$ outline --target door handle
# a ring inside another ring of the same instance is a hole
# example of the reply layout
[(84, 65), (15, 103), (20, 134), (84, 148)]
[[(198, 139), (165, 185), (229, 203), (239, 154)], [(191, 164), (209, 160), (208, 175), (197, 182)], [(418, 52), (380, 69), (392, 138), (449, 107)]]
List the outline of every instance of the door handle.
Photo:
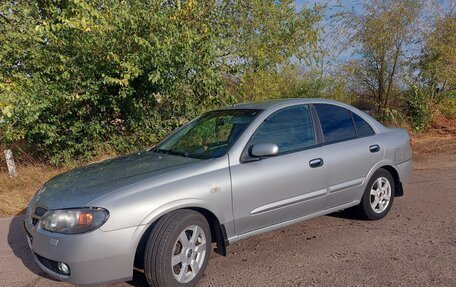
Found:
[(323, 164), (324, 163), (322, 158), (315, 158), (317, 159), (313, 159), (309, 161), (309, 166), (312, 168), (314, 168), (322, 166)]
[(380, 151), (380, 146), (376, 144), (373, 144), (375, 145), (371, 145), (369, 148), (369, 150), (372, 154), (373, 153)]

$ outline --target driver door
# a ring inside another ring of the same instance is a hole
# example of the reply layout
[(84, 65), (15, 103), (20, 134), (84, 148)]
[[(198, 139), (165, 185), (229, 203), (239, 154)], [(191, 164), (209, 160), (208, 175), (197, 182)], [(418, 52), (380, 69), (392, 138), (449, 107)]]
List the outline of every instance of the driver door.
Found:
[[(270, 115), (258, 128), (249, 141), (243, 154), (244, 162), (231, 166), (233, 206), (236, 235), (242, 235), (269, 226), (295, 219), (322, 210), (325, 205), (326, 190), (323, 184), (323, 168), (322, 149), (316, 146), (316, 139), (309, 105), (300, 105), (285, 108)], [(279, 152), (276, 156), (259, 160), (252, 158), (248, 159), (248, 150), (256, 143), (275, 143), (279, 148)], [(321, 165), (311, 166), (316, 160), (321, 160)]]

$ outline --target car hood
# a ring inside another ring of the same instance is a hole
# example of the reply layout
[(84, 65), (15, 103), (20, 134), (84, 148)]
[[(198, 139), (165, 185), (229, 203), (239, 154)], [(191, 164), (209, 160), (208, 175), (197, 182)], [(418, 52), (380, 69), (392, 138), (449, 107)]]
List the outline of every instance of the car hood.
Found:
[(57, 176), (47, 182), (32, 200), (32, 205), (41, 206), (47, 209), (56, 209), (88, 206), (90, 202), (102, 196), (142, 180), (160, 176), (197, 163), (203, 160), (174, 155), (164, 154), (149, 151), (145, 151), (90, 164), (83, 167), (77, 168)]

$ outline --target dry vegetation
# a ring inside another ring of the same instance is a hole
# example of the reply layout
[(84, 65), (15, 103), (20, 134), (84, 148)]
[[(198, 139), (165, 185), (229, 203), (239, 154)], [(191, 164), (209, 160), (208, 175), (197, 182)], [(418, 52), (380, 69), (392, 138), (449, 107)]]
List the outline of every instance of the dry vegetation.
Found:
[(37, 191), (42, 184), (54, 176), (64, 171), (64, 169), (47, 166), (19, 165), (18, 168), (18, 177), (14, 178), (10, 178), (7, 174), (6, 170), (2, 169), (0, 171), (0, 216), (7, 216), (25, 212), (25, 209), (34, 193)]
[(442, 116), (434, 116), (430, 128), (427, 132), (423, 133), (412, 134), (413, 152), (414, 159), (419, 161), (424, 160), (435, 154), (445, 153), (446, 154), (456, 154), (456, 119), (448, 119)]
[[(49, 165), (34, 163), (21, 159), (17, 166), (18, 177), (14, 178), (9, 178), (6, 168), (6, 164), (0, 156), (0, 217), (5, 216), (10, 216), (25, 213), (28, 204), (34, 194), (46, 181), (59, 174), (64, 172), (70, 168), (57, 167)], [(95, 158), (93, 161), (103, 160), (113, 156), (109, 154)], [(82, 165), (88, 163), (79, 163)]]

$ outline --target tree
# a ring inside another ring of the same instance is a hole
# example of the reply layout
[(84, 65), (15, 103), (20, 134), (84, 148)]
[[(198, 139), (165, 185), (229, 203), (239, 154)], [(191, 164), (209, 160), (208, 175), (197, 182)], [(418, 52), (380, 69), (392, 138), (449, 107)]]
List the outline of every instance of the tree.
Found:
[(197, 6), (191, 1), (166, 5), (153, 1), (102, 1), (90, 2), (75, 0), (71, 1), (11, 1), (1, 3), (1, 54), (2, 64), (0, 74), (1, 86), (0, 102), (3, 110), (1, 119), (2, 140), (13, 142), (24, 139), (36, 152), (52, 156), (55, 162), (64, 161), (74, 158), (89, 158), (99, 149), (107, 147), (120, 151), (135, 145), (155, 143), (166, 132), (180, 124), (179, 119), (184, 116), (192, 116), (215, 101), (224, 102), (220, 75), (214, 70), (218, 40), (217, 35), (209, 30), (215, 13), (214, 5), (209, 0)]
[(353, 36), (348, 40), (355, 44), (353, 58), (346, 67), (350, 74), (352, 88), (358, 95), (367, 95), (374, 99), (377, 111), (380, 115), (388, 105), (395, 87), (398, 83), (398, 75), (400, 70), (405, 70), (407, 53), (407, 49), (410, 45), (414, 35), (414, 31), (421, 7), (420, 1), (412, 0), (389, 0), (385, 1), (376, 0), (363, 4), (362, 13), (348, 12), (343, 15), (348, 26), (353, 32)]
[(425, 39), (417, 68), (420, 74), (421, 80), (430, 93), (432, 99), (438, 100), (448, 93), (454, 92), (456, 88), (456, 11), (454, 5), (448, 13), (435, 19), (434, 29), (425, 35)]
[(113, 0), (19, 1), (0, 1), (0, 144), (19, 145), (56, 163), (87, 159), (98, 153), (107, 151), (123, 152), (154, 144), (166, 134), (192, 117), (206, 110), (233, 102), (233, 95), (228, 93), (227, 84), (236, 84), (250, 71), (272, 70), (289, 61), (293, 55), (299, 59), (309, 58), (317, 33), (314, 24), (318, 21), (319, 9), (315, 8), (296, 12), (291, 0), (244, 1), (236, 0), (214, 1), (210, 0), (128, 1)]
[[(226, 41), (227, 46), (222, 55), (224, 69), (229, 75), (230, 86), (235, 86), (235, 97), (239, 100), (250, 101), (267, 97), (270, 92), (270, 87), (274, 90), (280, 86), (281, 82), (288, 80), (282, 77), (289, 74), (290, 64), (303, 63), (308, 64), (316, 54), (316, 46), (320, 32), (316, 24), (322, 19), (323, 6), (317, 5), (297, 11), (294, 0), (251, 0), (247, 1), (222, 1), (223, 21), (227, 28), (221, 35)], [(278, 97), (274, 93), (271, 97)], [(273, 81), (264, 85), (269, 80)]]

